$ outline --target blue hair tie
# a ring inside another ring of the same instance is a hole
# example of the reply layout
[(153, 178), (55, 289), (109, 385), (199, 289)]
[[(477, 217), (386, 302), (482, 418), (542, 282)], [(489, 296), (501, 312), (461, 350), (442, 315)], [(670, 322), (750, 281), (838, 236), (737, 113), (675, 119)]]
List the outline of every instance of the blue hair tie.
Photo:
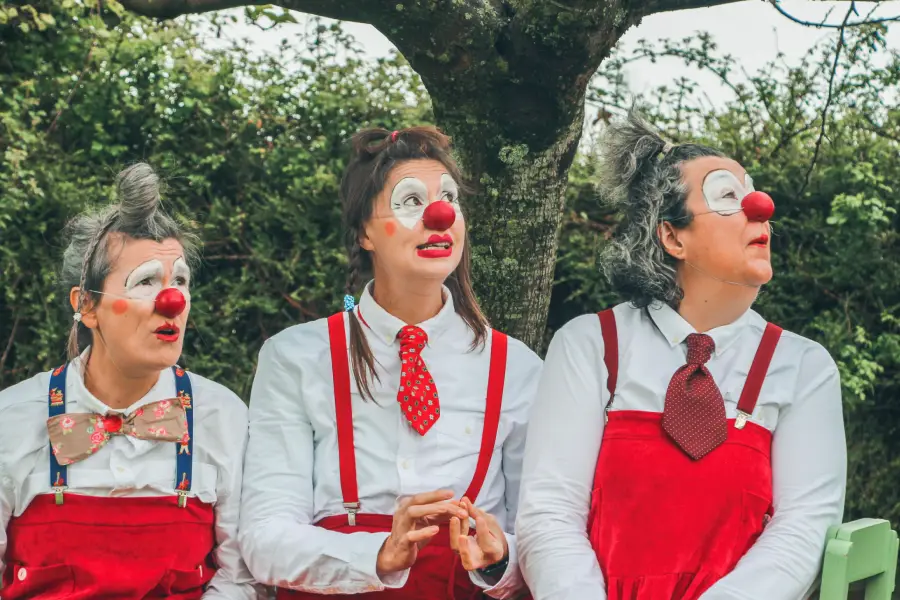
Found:
[(355, 300), (353, 295), (344, 295), (344, 311), (349, 312), (353, 311), (355, 307)]

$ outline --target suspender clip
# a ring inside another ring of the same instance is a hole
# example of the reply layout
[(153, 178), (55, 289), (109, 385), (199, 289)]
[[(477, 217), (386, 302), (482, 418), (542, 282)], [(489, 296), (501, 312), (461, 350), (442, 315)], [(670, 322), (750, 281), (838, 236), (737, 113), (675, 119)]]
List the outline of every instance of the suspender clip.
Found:
[(64, 491), (68, 488), (65, 486), (53, 486), (52, 489), (54, 493), (55, 497), (55, 505), (63, 505), (64, 501)]
[(176, 490), (178, 497), (178, 506), (182, 508), (186, 507), (188, 495), (188, 492), (185, 490)]
[(741, 410), (737, 410), (737, 416), (735, 422), (735, 428), (740, 430), (744, 428), (745, 425), (750, 417), (751, 415)]
[(356, 526), (356, 515), (359, 511), (360, 507), (360, 502), (344, 502), (343, 505), (348, 514), (348, 522), (349, 526)]

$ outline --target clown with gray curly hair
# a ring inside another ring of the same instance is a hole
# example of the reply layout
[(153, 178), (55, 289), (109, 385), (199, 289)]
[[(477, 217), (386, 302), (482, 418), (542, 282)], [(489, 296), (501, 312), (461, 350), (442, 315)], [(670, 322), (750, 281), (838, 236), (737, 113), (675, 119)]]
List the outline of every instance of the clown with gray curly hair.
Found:
[(225, 387), (178, 367), (191, 306), (190, 285), (198, 254), (198, 241), (162, 209), (158, 178), (150, 166), (137, 163), (118, 174), (115, 202), (80, 214), (69, 225), (69, 239), (60, 268), (60, 285), (72, 313), (67, 362), (50, 372), (41, 373), (0, 393), (0, 566), (3, 600), (66, 598), (249, 600), (257, 596), (251, 577), (240, 556), (237, 539), (243, 452), (247, 442), (247, 409), (240, 399)]
[(620, 209), (622, 219), (603, 257), (604, 272), (625, 303), (574, 319), (557, 332), (549, 348), (528, 433), (517, 532), (523, 574), (535, 599), (686, 600), (800, 600), (814, 588), (829, 526), (841, 523), (846, 485), (846, 454), (839, 373), (833, 360), (821, 345), (769, 323), (750, 307), (772, 276), (770, 236), (774, 204), (769, 195), (757, 190), (745, 168), (716, 149), (693, 143), (670, 144), (635, 113), (606, 129), (603, 147), (602, 195)]

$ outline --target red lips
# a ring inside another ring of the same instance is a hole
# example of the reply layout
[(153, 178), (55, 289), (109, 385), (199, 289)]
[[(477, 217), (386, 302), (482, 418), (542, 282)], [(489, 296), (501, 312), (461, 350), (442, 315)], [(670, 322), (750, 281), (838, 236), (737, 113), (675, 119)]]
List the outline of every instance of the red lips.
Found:
[(433, 233), (428, 239), (426, 243), (422, 244), (417, 247), (417, 255), (424, 258), (445, 258), (451, 256), (453, 243), (452, 237), (448, 234), (438, 235)]
[(158, 339), (168, 342), (177, 342), (180, 336), (180, 328), (173, 323), (165, 323), (165, 324), (157, 328), (154, 333)]
[(749, 245), (768, 246), (769, 238), (768, 234), (763, 234), (751, 241)]

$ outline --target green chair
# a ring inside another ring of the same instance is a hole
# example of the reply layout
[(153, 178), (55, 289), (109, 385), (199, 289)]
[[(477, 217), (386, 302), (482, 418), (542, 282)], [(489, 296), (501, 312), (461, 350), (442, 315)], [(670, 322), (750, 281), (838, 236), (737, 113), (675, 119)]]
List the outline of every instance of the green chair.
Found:
[(847, 600), (852, 586), (855, 592), (857, 585), (863, 587), (865, 600), (890, 600), (894, 589), (898, 557), (898, 534), (891, 529), (890, 521), (865, 518), (830, 528), (828, 532), (821, 577), (820, 600)]

